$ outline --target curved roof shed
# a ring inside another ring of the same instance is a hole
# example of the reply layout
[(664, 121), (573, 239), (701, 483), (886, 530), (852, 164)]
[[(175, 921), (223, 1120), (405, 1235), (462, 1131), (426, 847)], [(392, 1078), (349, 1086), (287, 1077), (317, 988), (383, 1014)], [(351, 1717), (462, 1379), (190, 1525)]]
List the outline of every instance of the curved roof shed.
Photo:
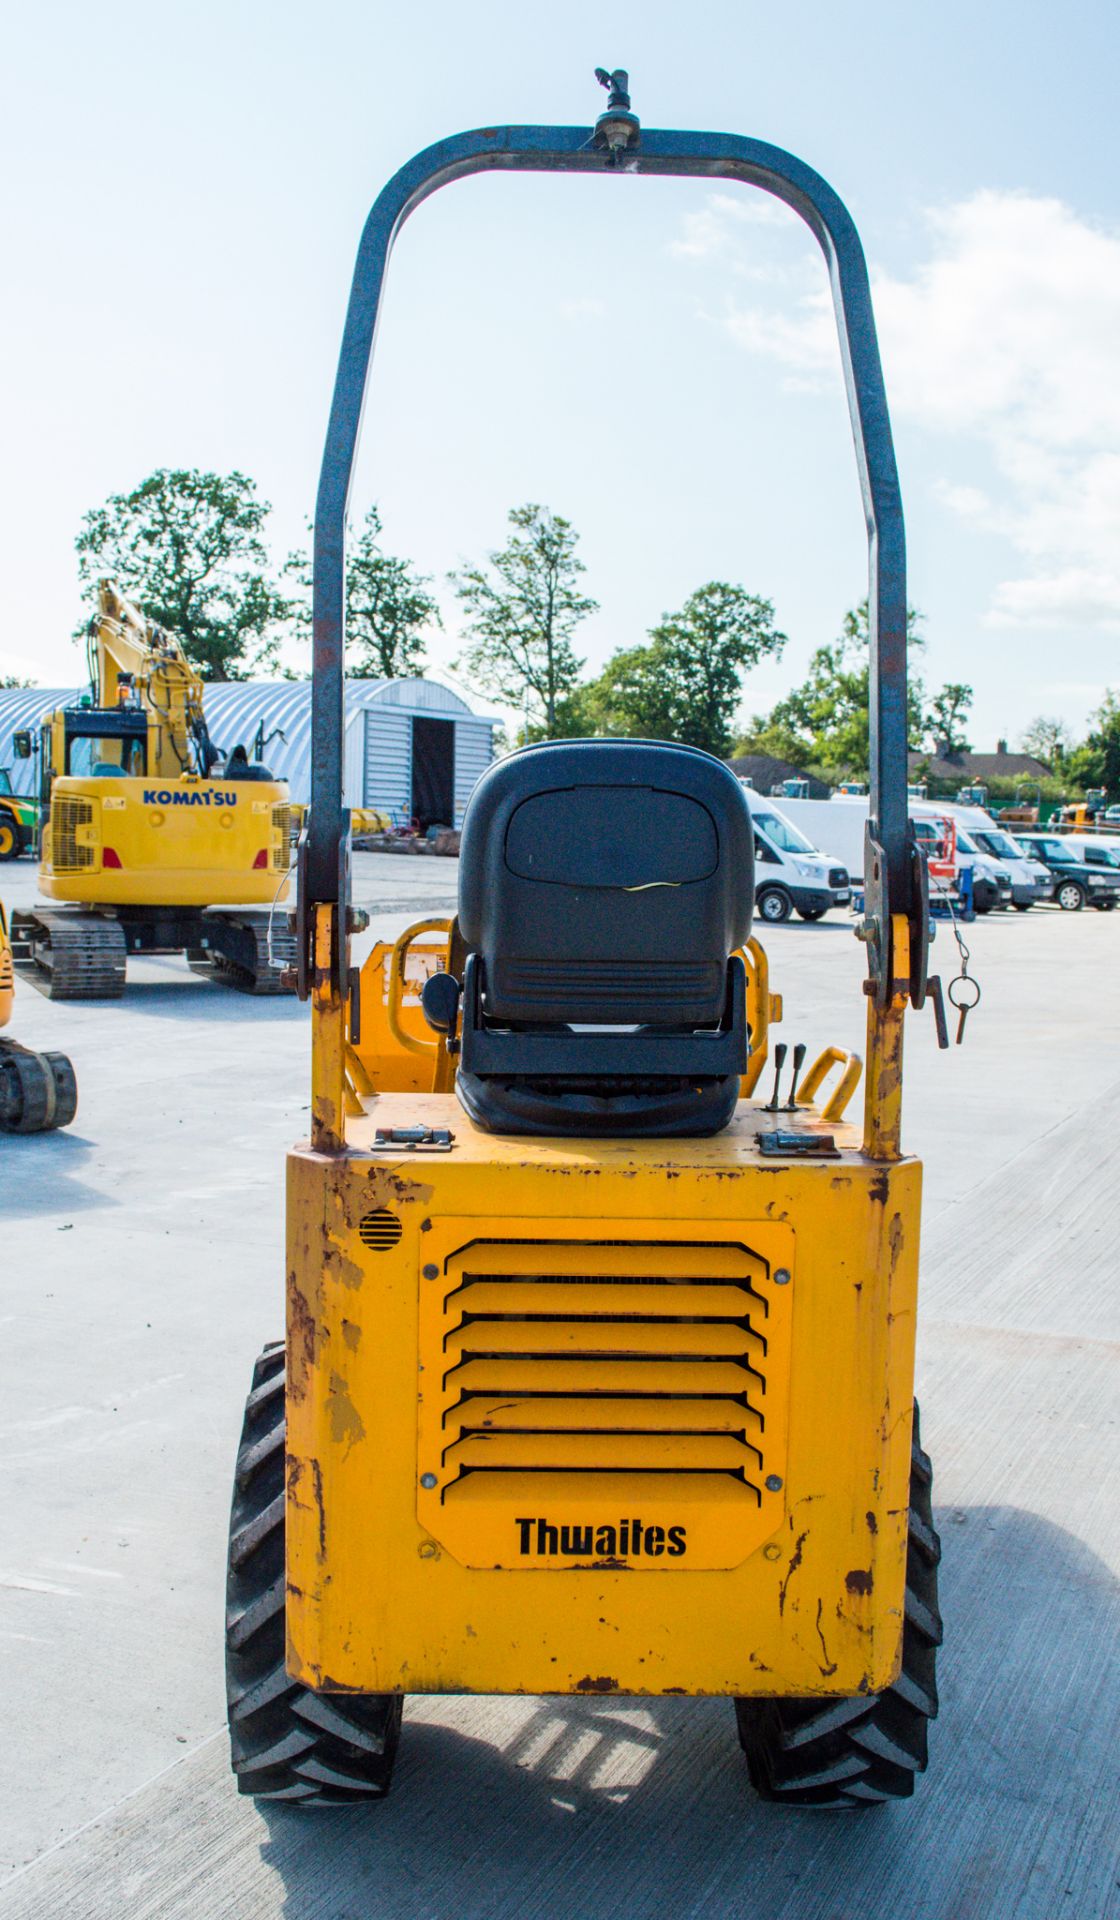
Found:
[[(459, 825), (471, 791), (493, 757), (493, 721), (474, 713), (463, 698), (441, 683), (421, 678), (373, 681), (353, 680), (346, 682), (344, 804), (386, 809), (397, 821), (417, 817), (424, 828), (432, 824)], [(310, 796), (311, 693), (309, 680), (261, 680), (207, 683), (203, 694), (207, 720), (214, 742), (225, 752), (240, 742), (252, 753), (259, 736), (265, 763), (290, 785), (293, 798), (305, 802)], [(36, 729), (43, 713), (76, 701), (86, 689), (0, 689), (0, 766), (8, 765), (15, 791), (31, 792), (34, 782), (34, 763), (14, 759), (11, 735), (20, 728)]]

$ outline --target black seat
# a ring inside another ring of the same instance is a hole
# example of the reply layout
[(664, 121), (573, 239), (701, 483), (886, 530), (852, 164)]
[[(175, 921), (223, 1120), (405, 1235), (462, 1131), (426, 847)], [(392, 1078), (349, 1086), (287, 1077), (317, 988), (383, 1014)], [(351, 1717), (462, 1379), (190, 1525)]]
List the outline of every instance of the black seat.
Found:
[[(694, 748), (625, 740), (584, 740), (529, 747), (493, 765), (475, 789), (463, 824), (458, 922), (464, 950), (458, 1095), (471, 1118), (491, 1131), (518, 1133), (648, 1135), (713, 1133), (728, 1123), (746, 1062), (745, 970), (734, 952), (749, 936), (753, 895), (753, 842), (748, 808), (740, 785), (722, 762)], [(445, 1031), (449, 1024), (438, 988), (428, 1004)]]
[(244, 745), (238, 744), (228, 753), (221, 777), (228, 780), (271, 781), (273, 776), (269, 769), (261, 762), (250, 762)]

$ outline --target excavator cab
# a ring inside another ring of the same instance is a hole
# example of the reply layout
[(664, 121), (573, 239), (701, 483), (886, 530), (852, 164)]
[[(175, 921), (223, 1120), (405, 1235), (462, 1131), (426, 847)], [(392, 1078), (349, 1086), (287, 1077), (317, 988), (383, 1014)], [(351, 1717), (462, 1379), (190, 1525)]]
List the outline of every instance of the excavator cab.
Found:
[(292, 942), (284, 919), (274, 911), (287, 894), (290, 829), (287, 786), (245, 758), (215, 775), (217, 752), (206, 728), (201, 681), (176, 638), (150, 621), (107, 580), (98, 584), (98, 611), (89, 629), (91, 692), (76, 705), (44, 716), (41, 731), (40, 889), (51, 904), (12, 916), (17, 963), (51, 999), (117, 998), (124, 992), (128, 955), (185, 952), (192, 971), (259, 995), (289, 991)]
[[(643, 129), (620, 69), (594, 127), (490, 127), (442, 141), (406, 164), (373, 205), (359, 248), (314, 516), (313, 798), (298, 853), (296, 973), (311, 1010), (311, 1136), (288, 1155), (286, 1339), (267, 1346), (255, 1366), (235, 1475), (227, 1586), (227, 1673), (232, 1762), (241, 1792), (304, 1806), (358, 1802), (387, 1791), (408, 1693), (724, 1695), (759, 1795), (789, 1805), (859, 1808), (912, 1793), (936, 1710), (937, 1542), (913, 1396), (921, 1168), (901, 1144), (903, 1017), (927, 997), (928, 880), (908, 822), (905, 564), (902, 513), (865, 264), (851, 217), (828, 185), (793, 155), (743, 136)], [(348, 819), (342, 807), (345, 514), (384, 275), (400, 225), (436, 188), (493, 170), (717, 178), (774, 193), (803, 216), (830, 266), (868, 532), (872, 767), (863, 920), (867, 1073), (862, 1126), (844, 1117), (862, 1062), (838, 1045), (803, 1072), (805, 1049), (770, 1045), (782, 1008), (752, 928), (752, 834), (743, 794), (726, 767), (689, 747), (619, 740), (545, 743), (503, 759), (478, 783), (463, 829), (457, 918), (420, 924), (353, 967)]]

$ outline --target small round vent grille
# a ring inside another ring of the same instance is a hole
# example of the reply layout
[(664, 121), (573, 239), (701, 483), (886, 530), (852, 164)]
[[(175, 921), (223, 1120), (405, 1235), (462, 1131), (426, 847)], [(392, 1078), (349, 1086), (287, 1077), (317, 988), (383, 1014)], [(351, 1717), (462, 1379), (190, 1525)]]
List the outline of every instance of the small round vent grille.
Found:
[(379, 1252), (386, 1251), (396, 1245), (402, 1237), (403, 1227), (399, 1218), (389, 1210), (379, 1209), (363, 1216), (359, 1225), (359, 1236), (364, 1245), (371, 1250)]

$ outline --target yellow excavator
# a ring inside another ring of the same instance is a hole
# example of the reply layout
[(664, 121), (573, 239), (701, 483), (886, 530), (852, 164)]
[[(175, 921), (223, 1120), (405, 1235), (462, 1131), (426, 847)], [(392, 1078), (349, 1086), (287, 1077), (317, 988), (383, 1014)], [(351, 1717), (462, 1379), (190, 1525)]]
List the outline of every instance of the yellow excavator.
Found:
[[(0, 1132), (23, 1133), (51, 1131), (67, 1125), (75, 1118), (77, 1107), (77, 1081), (72, 1064), (67, 1055), (53, 1051), (43, 1053), (21, 1046), (0, 1031)], [(15, 982), (9, 928), (4, 906), (0, 902), (0, 1030), (8, 1026), (13, 1010)]]
[[(927, 978), (929, 878), (908, 817), (906, 599), (903, 515), (865, 262), (853, 221), (829, 185), (794, 155), (743, 135), (641, 128), (623, 70), (597, 74), (611, 95), (595, 126), (489, 125), (428, 147), (388, 182), (362, 230), (314, 515), (315, 766), (297, 873), (297, 974), (311, 1009), (310, 1137), (288, 1159), (286, 1342), (265, 1347), (254, 1369), (235, 1472), (225, 1624), (231, 1758), (241, 1792), (298, 1806), (359, 1803), (389, 1789), (406, 1693), (726, 1696), (757, 1793), (789, 1807), (864, 1808), (912, 1794), (937, 1709), (938, 1543), (913, 1397), (921, 1170), (901, 1141), (904, 1013), (931, 998), (946, 1045), (939, 983)], [(725, 765), (694, 748), (622, 739), (549, 741), (499, 760), (475, 787), (463, 826), (456, 921), (418, 927), (353, 970), (343, 731), (344, 538), (348, 495), (385, 271), (403, 221), (438, 188), (496, 171), (582, 174), (611, 185), (640, 174), (764, 188), (804, 217), (830, 269), (868, 537), (871, 783), (861, 938), (868, 971), (851, 1013), (867, 1026), (863, 1125), (842, 1117), (862, 1062), (837, 1046), (804, 1071), (806, 1047), (768, 1046), (776, 1008), (752, 926), (753, 840), (744, 792)]]
[(57, 906), (14, 913), (11, 932), (17, 961), (53, 999), (110, 998), (123, 993), (129, 954), (186, 952), (192, 969), (258, 995), (285, 991), (294, 946), (285, 915), (273, 912), (286, 895), (290, 859), (288, 789), (238, 746), (223, 756), (211, 740), (204, 717), (202, 684), (176, 637), (153, 623), (104, 579), (89, 634), (92, 695), (76, 705), (44, 716), (40, 734), (41, 823), (40, 890)]

